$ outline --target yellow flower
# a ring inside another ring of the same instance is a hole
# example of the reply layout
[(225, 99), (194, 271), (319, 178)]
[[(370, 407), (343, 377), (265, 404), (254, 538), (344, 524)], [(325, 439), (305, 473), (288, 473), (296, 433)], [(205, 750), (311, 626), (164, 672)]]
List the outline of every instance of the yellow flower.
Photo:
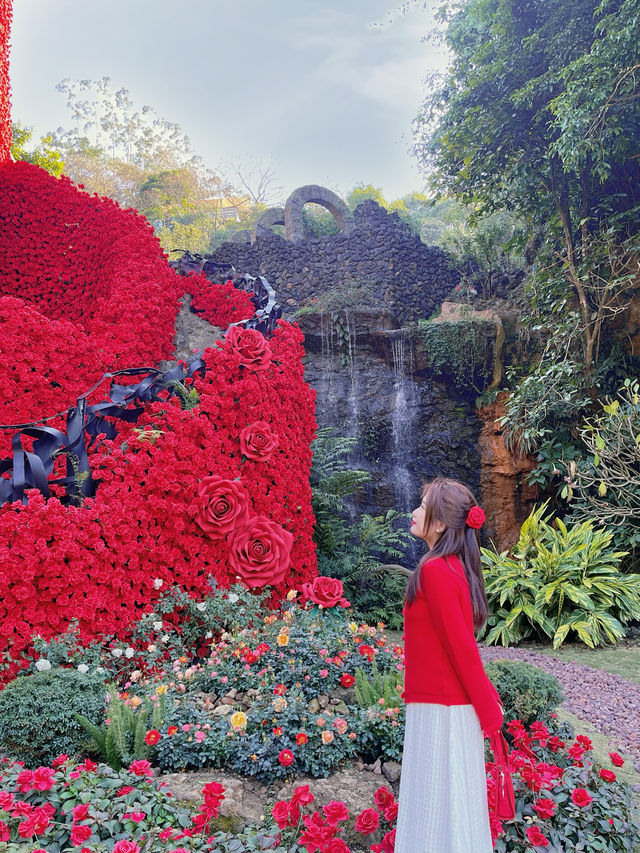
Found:
[(273, 701), (273, 705), (274, 709), (277, 713), (284, 711), (287, 707), (287, 701), (281, 696), (276, 696)]
[(288, 622), (292, 621), (293, 617), (293, 613), (290, 611), (286, 611), (283, 615), (283, 619)]
[(330, 743), (335, 739), (333, 733), (327, 730), (323, 730), (321, 734), (322, 742), (326, 745)]
[(137, 696), (133, 696), (129, 701), (131, 706), (136, 707), (138, 707), (141, 703), (142, 702), (141, 698)]
[(288, 635), (284, 633), (280, 633), (277, 637), (276, 641), (279, 646), (284, 646), (288, 645), (289, 639)]
[(357, 624), (355, 622), (351, 622), (348, 626), (349, 630), (353, 633), (357, 633), (358, 628)]
[(158, 695), (162, 695), (166, 693), (168, 689), (166, 685), (161, 684), (157, 687), (156, 692)]
[(288, 592), (286, 597), (288, 601), (292, 601), (296, 598), (298, 594), (297, 590), (293, 590), (293, 589)]
[(242, 711), (237, 711), (231, 715), (230, 719), (230, 723), (232, 727), (236, 730), (242, 730), (246, 729), (247, 723), (247, 715)]

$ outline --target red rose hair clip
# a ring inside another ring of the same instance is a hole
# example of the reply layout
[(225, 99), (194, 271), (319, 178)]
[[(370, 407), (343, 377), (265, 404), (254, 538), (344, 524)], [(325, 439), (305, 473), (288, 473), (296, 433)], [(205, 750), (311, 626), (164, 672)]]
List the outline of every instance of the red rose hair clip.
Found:
[(466, 518), (466, 524), (473, 529), (480, 529), (486, 520), (486, 516), (484, 511), (480, 506), (476, 505), (471, 507)]

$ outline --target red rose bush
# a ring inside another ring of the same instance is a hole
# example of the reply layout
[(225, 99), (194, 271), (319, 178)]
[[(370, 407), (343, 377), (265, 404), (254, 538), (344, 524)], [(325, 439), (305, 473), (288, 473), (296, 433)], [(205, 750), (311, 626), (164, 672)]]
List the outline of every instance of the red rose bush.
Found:
[[(592, 750), (591, 740), (583, 734), (573, 738), (571, 727), (565, 724), (552, 731), (540, 721), (533, 723), (528, 732), (519, 720), (512, 720), (507, 727), (513, 746), (509, 759), (516, 798), (516, 815), (513, 821), (503, 822), (492, 818), (491, 825), (495, 848), (497, 852), (538, 850), (559, 851), (579, 849), (596, 849), (606, 851), (625, 851), (633, 849), (629, 842), (640, 837), (640, 823), (634, 815), (634, 801), (630, 786), (616, 779), (615, 773), (608, 768), (598, 767), (589, 756)], [(496, 765), (487, 763), (488, 800), (491, 806), (495, 796)], [(621, 759), (617, 753), (611, 753), (610, 760)]]

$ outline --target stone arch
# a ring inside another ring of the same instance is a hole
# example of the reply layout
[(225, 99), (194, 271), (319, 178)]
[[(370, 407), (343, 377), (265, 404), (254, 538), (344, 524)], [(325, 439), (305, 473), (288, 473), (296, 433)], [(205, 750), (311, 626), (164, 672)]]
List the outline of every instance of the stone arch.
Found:
[(350, 234), (355, 226), (355, 221), (351, 212), (347, 206), (337, 194), (326, 188), (318, 185), (307, 185), (296, 189), (285, 202), (285, 228), (286, 240), (297, 241), (305, 239), (304, 222), (301, 210), (306, 203), (314, 203), (322, 206), (329, 210), (336, 220), (342, 234)]
[(251, 242), (254, 243), (257, 238), (262, 236), (271, 231), (272, 227), (278, 225), (285, 225), (285, 208), (269, 208), (262, 214), (251, 229)]

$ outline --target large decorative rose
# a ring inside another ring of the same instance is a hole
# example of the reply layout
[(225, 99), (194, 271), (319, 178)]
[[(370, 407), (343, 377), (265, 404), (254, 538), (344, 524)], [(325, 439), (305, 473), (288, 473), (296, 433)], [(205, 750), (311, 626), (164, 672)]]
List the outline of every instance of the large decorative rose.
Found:
[(261, 333), (254, 329), (245, 329), (240, 326), (232, 326), (227, 333), (225, 340), (238, 355), (240, 364), (255, 371), (265, 370), (270, 366), (272, 352), (269, 344)]
[(344, 608), (350, 605), (343, 596), (343, 585), (341, 581), (334, 578), (323, 576), (318, 576), (310, 583), (306, 583), (302, 585), (303, 594), (314, 603), (320, 605), (324, 608), (331, 608), (338, 604)]
[(240, 431), (239, 436), (240, 441), (241, 453), (249, 459), (256, 461), (267, 461), (272, 455), (279, 443), (279, 439), (276, 433), (272, 431), (270, 425), (265, 421), (257, 421)]
[(474, 505), (469, 510), (466, 520), (466, 524), (473, 529), (480, 529), (486, 520), (486, 516), (484, 511), (480, 506)]
[(362, 811), (357, 818), (355, 825), (355, 831), (366, 835), (374, 832), (379, 826), (380, 819), (378, 812), (374, 809), (370, 808)]
[(289, 567), (291, 550), (293, 542), (293, 535), (275, 522), (263, 516), (259, 516), (249, 520), (243, 527), (236, 529), (230, 540), (229, 562), (233, 570), (249, 588), (253, 588), (277, 584), (282, 582)]
[(214, 475), (206, 477), (199, 483), (197, 491), (199, 505), (196, 520), (203, 531), (212, 539), (222, 538), (245, 524), (249, 518), (248, 496), (244, 489), (239, 482), (224, 479)]

